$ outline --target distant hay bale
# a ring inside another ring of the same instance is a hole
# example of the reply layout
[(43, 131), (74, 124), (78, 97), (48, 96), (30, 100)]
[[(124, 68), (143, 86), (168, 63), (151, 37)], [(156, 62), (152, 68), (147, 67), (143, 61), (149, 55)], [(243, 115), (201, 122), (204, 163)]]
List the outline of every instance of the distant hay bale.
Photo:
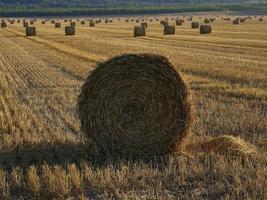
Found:
[(105, 23), (109, 23), (109, 20), (107, 19), (105, 19)]
[(246, 18), (241, 18), (240, 21), (242, 23), (244, 23), (246, 20)]
[(167, 25), (169, 26), (164, 26), (164, 35), (174, 35), (175, 33), (175, 26), (171, 26)]
[(94, 22), (97, 24), (98, 24), (102, 22), (102, 21), (103, 20), (99, 19)]
[(168, 21), (162, 21), (164, 20), (160, 21), (160, 24), (164, 26), (168, 26)]
[(177, 26), (181, 26), (184, 22), (184, 20), (182, 19), (176, 19), (176, 24)]
[(90, 28), (91, 27), (94, 27), (95, 25), (95, 23), (92, 19), (89, 23)]
[(7, 26), (6, 22), (2, 21), (1, 24), (1, 28), (6, 28)]
[(85, 25), (85, 21), (81, 21), (81, 23), (80, 21), (81, 25)]
[(51, 20), (51, 22), (50, 20), (51, 24), (55, 24), (55, 20)]
[(125, 19), (125, 22), (128, 23), (129, 21), (129, 19)]
[(97, 153), (101, 155), (106, 155), (110, 158), (115, 157), (147, 158), (151, 156), (174, 153), (183, 142), (189, 132), (192, 120), (190, 96), (188, 88), (175, 68), (165, 57), (157, 55), (147, 54), (129, 54), (113, 58), (103, 63), (97, 64), (96, 68), (88, 77), (82, 88), (81, 94), (79, 96), (77, 105), (79, 118), (81, 123), (81, 131), (92, 141)]
[(61, 23), (60, 22), (56, 22), (55, 24), (55, 28), (60, 28), (61, 27)]
[(254, 155), (258, 154), (258, 153), (255, 146), (243, 140), (239, 137), (235, 137), (230, 135), (223, 135), (221, 136), (215, 137), (211, 139), (194, 143), (191, 143), (187, 144), (185, 148), (187, 152), (192, 154), (205, 153), (209, 153), (213, 152), (221, 154), (225, 154), (238, 155), (249, 155), (253, 154)]
[(134, 29), (134, 37), (143, 36), (147, 35), (146, 34), (146, 32), (145, 27), (141, 26), (135, 26)]
[(76, 23), (74, 22), (70, 22), (70, 26), (75, 27), (76, 25)]
[(200, 28), (200, 34), (208, 34), (212, 32), (212, 28), (211, 25), (201, 25)]
[(26, 36), (36, 36), (36, 27), (26, 27)]
[(34, 21), (32, 20), (30, 20), (30, 25), (34, 25)]
[(205, 18), (204, 21), (204, 23), (210, 23), (210, 20), (207, 18)]
[(259, 18), (259, 21), (263, 21), (263, 18)]
[(238, 17), (237, 19), (233, 20), (233, 24), (237, 25), (238, 24), (240, 23), (240, 19)]
[(149, 27), (147, 26), (149, 25), (145, 22), (142, 22), (141, 25), (142, 26), (145, 28)]
[(24, 28), (28, 27), (28, 22), (23, 22), (23, 26)]
[(213, 22), (217, 19), (215, 18), (211, 18), (209, 19), (211, 23), (212, 22)]
[(199, 23), (197, 22), (192, 22), (191, 24), (191, 28), (199, 28)]
[(45, 24), (47, 22), (43, 21), (42, 20), (41, 24)]
[(136, 23), (139, 23), (139, 19), (136, 19)]
[(65, 29), (65, 34), (66, 36), (71, 35), (75, 35), (75, 27), (73, 26), (66, 26)]

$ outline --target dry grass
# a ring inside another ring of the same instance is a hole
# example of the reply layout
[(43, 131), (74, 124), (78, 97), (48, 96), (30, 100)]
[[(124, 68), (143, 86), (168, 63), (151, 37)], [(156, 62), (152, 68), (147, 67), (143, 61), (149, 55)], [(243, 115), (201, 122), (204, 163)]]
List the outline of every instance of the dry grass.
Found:
[[(182, 26), (176, 27), (176, 35), (166, 36), (162, 34), (163, 28), (159, 23), (166, 16), (158, 16), (159, 21), (148, 23), (149, 28), (145, 37), (134, 38), (132, 32), (136, 22), (113, 19), (113, 23), (98, 23), (96, 27), (83, 26), (77, 23), (75, 36), (68, 37), (64, 36), (64, 28), (55, 29), (52, 23), (41, 24), (40, 18), (34, 23), (38, 31), (38, 36), (29, 38), (24, 37), (25, 31), (21, 24), (13, 24), (0, 31), (0, 186), (0, 199), (88, 199), (143, 199), (266, 199), (267, 167), (266, 157), (267, 149), (267, 87), (266, 83), (267, 71), (267, 20), (260, 21), (256, 18), (236, 26), (230, 21), (215, 20), (212, 24), (213, 30), (211, 34), (200, 35), (198, 29), (191, 29), (191, 22), (185, 20)], [(187, 146), (187, 152), (180, 155), (163, 158), (146, 163), (142, 161), (122, 161), (118, 163), (103, 163), (97, 166), (94, 162), (94, 156), (86, 144), (86, 140), (80, 132), (79, 122), (75, 113), (75, 106), (80, 89), (88, 73), (98, 62), (122, 53), (156, 53), (166, 56), (175, 65), (191, 88), (194, 94), (193, 101), (196, 117), (191, 139), (192, 143)], [(194, 17), (193, 21), (202, 23), (205, 18), (213, 18), (212, 14), (204, 14), (202, 18)], [(70, 24), (61, 19), (62, 27)], [(220, 14), (219, 19), (227, 17)], [(175, 20), (168, 23), (173, 26)]]

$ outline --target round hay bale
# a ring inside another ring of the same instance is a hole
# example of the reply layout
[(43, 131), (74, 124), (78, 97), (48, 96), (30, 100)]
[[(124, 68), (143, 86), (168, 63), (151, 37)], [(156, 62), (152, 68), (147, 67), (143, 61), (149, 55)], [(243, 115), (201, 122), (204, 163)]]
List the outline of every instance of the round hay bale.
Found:
[(259, 21), (263, 21), (263, 18), (259, 18)]
[(190, 98), (189, 91), (183, 80), (168, 59), (162, 56), (150, 54), (128, 54), (113, 58), (105, 62), (98, 64), (92, 73), (88, 77), (82, 88), (81, 92), (78, 99), (77, 107), (81, 125), (81, 129), (92, 142), (96, 150), (99, 154), (118, 157), (124, 156), (136, 158), (174, 153), (181, 145), (188, 133), (191, 126), (192, 119)]
[(65, 33), (66, 37), (68, 35), (75, 35), (75, 27), (73, 26), (66, 26), (65, 29)]
[(26, 27), (26, 36), (36, 36), (36, 27)]
[(7, 26), (6, 22), (2, 21), (1, 24), (1, 28), (6, 28)]
[(134, 37), (143, 36), (145, 36), (146, 32), (145, 27), (143, 26), (135, 26), (134, 29)]
[(47, 21), (42, 21), (41, 24), (45, 24), (46, 22)]
[(23, 22), (23, 26), (24, 28), (28, 27), (28, 22)]
[(204, 21), (204, 23), (210, 23), (210, 20), (207, 18), (205, 18)]
[(95, 23), (92, 19), (89, 23), (90, 28), (91, 27), (95, 27)]
[(80, 21), (81, 25), (85, 25), (85, 21), (81, 21), (81, 23)]
[(199, 23), (197, 22), (192, 22), (191, 24), (191, 28), (199, 28)]
[(238, 17), (237, 19), (233, 20), (233, 24), (237, 25), (238, 23), (239, 25), (240, 21)]
[(176, 19), (176, 24), (177, 26), (181, 26), (183, 24), (184, 20), (182, 19)]
[(76, 25), (76, 23), (74, 22), (70, 22), (70, 26), (75, 27)]
[(142, 22), (141, 25), (142, 26), (145, 28), (149, 27), (147, 26), (149, 25), (145, 22)]
[(175, 26), (171, 26), (167, 25), (169, 26), (164, 26), (164, 35), (174, 35), (175, 33)]
[(208, 34), (212, 32), (212, 28), (211, 25), (201, 25), (200, 28), (200, 34)]
[(168, 26), (168, 21), (162, 21), (164, 20), (160, 21), (160, 24), (164, 26)]
[(55, 24), (55, 28), (60, 28), (61, 27), (61, 23), (57, 22)]
[(213, 22), (217, 19), (215, 18), (211, 18), (209, 19), (211, 23), (212, 22)]

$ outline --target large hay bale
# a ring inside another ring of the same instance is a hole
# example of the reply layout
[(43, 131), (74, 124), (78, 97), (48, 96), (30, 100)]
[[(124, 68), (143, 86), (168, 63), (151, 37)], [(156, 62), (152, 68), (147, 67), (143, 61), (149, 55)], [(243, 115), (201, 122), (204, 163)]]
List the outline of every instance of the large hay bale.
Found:
[(55, 24), (55, 28), (60, 28), (61, 27), (61, 23), (60, 22), (56, 22)]
[(81, 23), (80, 21), (81, 25), (85, 25), (85, 21), (81, 21)]
[(73, 26), (66, 26), (65, 29), (65, 35), (75, 35), (75, 27)]
[(212, 32), (212, 28), (211, 25), (201, 25), (200, 28), (200, 34), (208, 34)]
[(164, 35), (174, 35), (175, 33), (175, 26), (171, 26), (167, 25), (169, 26), (164, 26)]
[(192, 119), (190, 97), (189, 92), (183, 80), (168, 59), (162, 56), (149, 54), (130, 54), (113, 58), (103, 63), (99, 63), (88, 77), (82, 88), (81, 94), (79, 96), (77, 105), (82, 131), (93, 142), (96, 152), (112, 157), (122, 156), (134, 158), (139, 157), (146, 158), (150, 156), (167, 154), (175, 152), (182, 144), (189, 131)]
[(36, 36), (36, 27), (26, 27), (26, 36)]
[(192, 22), (191, 24), (191, 28), (199, 28), (199, 23), (197, 22)]
[(259, 21), (263, 21), (263, 18), (259, 18)]
[(135, 26), (134, 29), (134, 37), (143, 36), (145, 36), (146, 32), (145, 27), (141, 26)]

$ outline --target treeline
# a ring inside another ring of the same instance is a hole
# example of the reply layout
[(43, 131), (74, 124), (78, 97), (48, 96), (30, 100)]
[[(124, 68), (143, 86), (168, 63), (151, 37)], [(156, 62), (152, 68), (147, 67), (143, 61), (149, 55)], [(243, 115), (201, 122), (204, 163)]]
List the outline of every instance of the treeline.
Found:
[(66, 16), (97, 15), (110, 15), (133, 14), (148, 14), (171, 13), (191, 12), (212, 11), (258, 11), (267, 12), (267, 3), (259, 4), (246, 4), (242, 3), (238, 4), (228, 4), (200, 3), (198, 4), (178, 4), (170, 6), (167, 5), (163, 6), (127, 6), (114, 6), (84, 7), (57, 7), (59, 8), (43, 7), (0, 7), (0, 17), (30, 17), (53, 16)]

